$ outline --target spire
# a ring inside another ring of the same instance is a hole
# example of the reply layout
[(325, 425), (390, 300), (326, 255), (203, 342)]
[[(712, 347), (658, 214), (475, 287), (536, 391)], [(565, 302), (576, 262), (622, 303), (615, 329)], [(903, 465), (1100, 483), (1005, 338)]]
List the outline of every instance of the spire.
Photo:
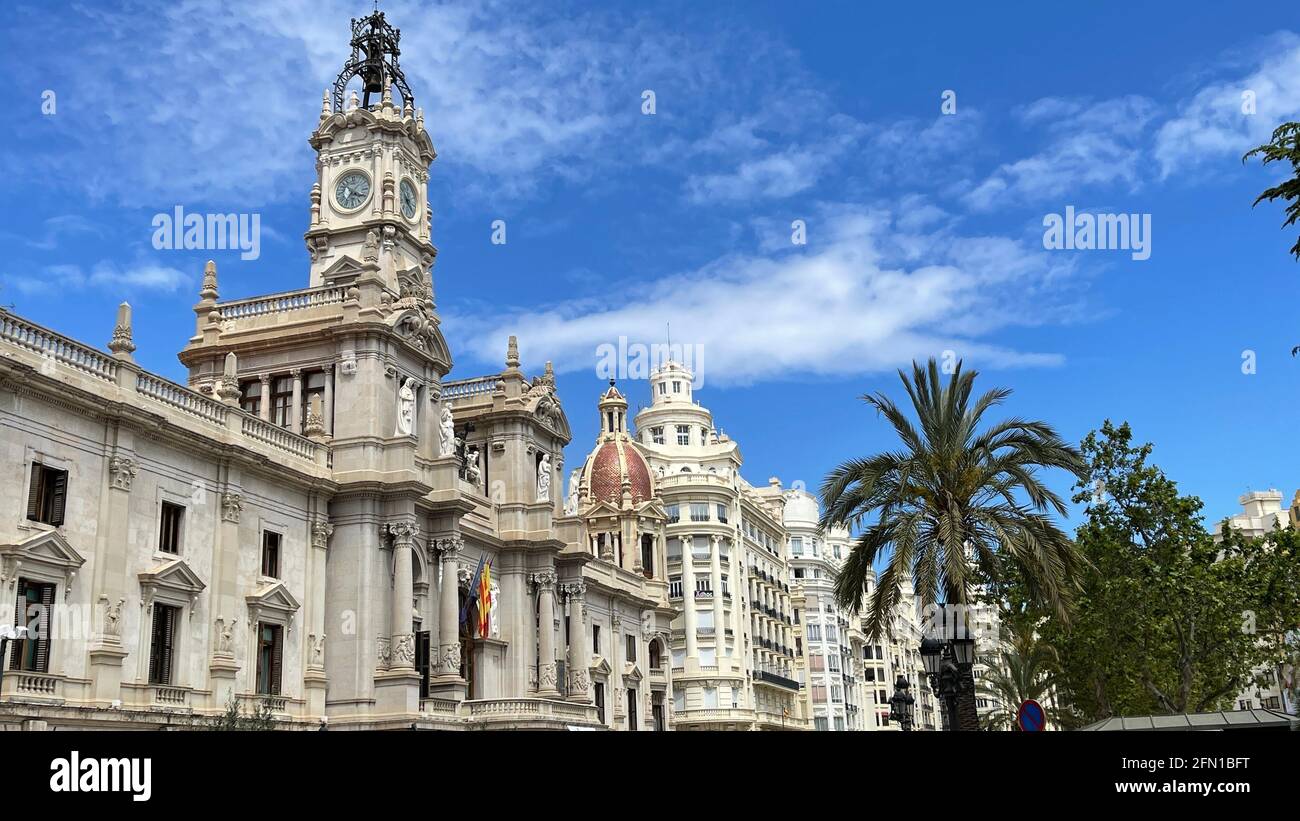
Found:
[(322, 122), (331, 116), (332, 112), (330, 103), (329, 90), (327, 89), (323, 92), (322, 105), (320, 116)]
[(517, 336), (511, 335), (508, 341), (508, 347), (506, 361), (507, 369), (519, 369), (520, 363)]
[(126, 302), (122, 302), (118, 307), (115, 327), (108, 348), (114, 355), (115, 359), (133, 361), (132, 353), (137, 349), (133, 342), (131, 306)]
[(203, 279), (200, 294), (200, 299), (215, 301), (218, 297), (217, 267), (215, 261), (210, 259), (205, 264)]

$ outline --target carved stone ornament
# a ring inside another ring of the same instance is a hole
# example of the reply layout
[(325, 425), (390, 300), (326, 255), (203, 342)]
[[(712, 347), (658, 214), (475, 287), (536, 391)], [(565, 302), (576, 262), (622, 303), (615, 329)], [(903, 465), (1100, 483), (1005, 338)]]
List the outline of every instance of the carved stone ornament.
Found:
[(229, 492), (223, 494), (221, 498), (222, 510), (222, 519), (228, 522), (239, 523), (243, 507), (242, 495), (239, 493)]
[(111, 487), (128, 492), (132, 489), (133, 480), (138, 473), (138, 466), (133, 458), (115, 455), (110, 460), (109, 466)]
[(125, 598), (119, 598), (115, 604), (110, 604), (108, 597), (101, 594), (100, 600), (104, 607), (104, 619), (103, 632), (105, 637), (109, 639), (118, 639), (121, 634), (121, 611), (125, 602)]
[(328, 541), (334, 530), (334, 526), (327, 521), (319, 520), (312, 525), (312, 543), (313, 547), (324, 549), (328, 547)]
[(392, 636), (392, 653), (391, 662), (392, 666), (410, 667), (414, 665), (415, 659), (415, 638), (413, 634), (408, 633)]
[(447, 675), (459, 675), (461, 660), (461, 646), (459, 643), (439, 645), (439, 657), (440, 661), (439, 670), (440, 674)]

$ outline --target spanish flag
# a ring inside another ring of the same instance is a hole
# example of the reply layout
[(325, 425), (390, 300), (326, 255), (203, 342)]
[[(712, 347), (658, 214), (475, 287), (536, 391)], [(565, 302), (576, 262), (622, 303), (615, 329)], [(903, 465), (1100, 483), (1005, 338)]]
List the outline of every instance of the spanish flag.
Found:
[(484, 637), (488, 636), (490, 627), (490, 617), (492, 601), (491, 582), (491, 562), (488, 562), (481, 573), (479, 581), (478, 600), (479, 636)]

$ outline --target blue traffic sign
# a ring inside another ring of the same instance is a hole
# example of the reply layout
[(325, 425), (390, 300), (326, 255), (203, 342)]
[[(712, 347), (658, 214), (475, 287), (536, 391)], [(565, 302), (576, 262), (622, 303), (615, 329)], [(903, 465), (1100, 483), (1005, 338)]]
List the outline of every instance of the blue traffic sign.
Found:
[(1043, 731), (1045, 727), (1045, 714), (1041, 705), (1036, 700), (1027, 700), (1019, 706), (1017, 717), (1017, 723), (1022, 731), (1031, 732)]

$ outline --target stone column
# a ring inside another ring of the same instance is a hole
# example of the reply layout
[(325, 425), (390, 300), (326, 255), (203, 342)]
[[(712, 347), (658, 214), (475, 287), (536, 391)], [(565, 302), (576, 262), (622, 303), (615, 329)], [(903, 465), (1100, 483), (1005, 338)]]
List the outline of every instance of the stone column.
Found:
[(325, 671), (325, 617), (326, 571), (328, 541), (335, 528), (326, 519), (320, 518), (313, 522), (311, 528), (311, 548), (309, 562), (309, 577), (308, 624), (310, 631), (307, 637), (304, 683), (309, 716), (323, 716), (325, 712), (325, 695), (327, 687), (327, 677)]
[(436, 666), (438, 676), (458, 678), (460, 674), (461, 648), (459, 637), (458, 564), (458, 555), (463, 546), (463, 537), (455, 536), (439, 539), (437, 543), (439, 554), (440, 594), (439, 642)]
[(259, 417), (264, 421), (269, 421), (271, 417), (271, 405), (272, 401), (271, 388), (271, 374), (264, 373), (259, 376), (260, 388)]
[(554, 631), (554, 590), (557, 576), (553, 570), (546, 570), (533, 574), (532, 580), (537, 589), (539, 600), (539, 653), (538, 696), (546, 698), (557, 698), (559, 694), (557, 687), (557, 671), (555, 659)]
[(684, 621), (686, 655), (688, 659), (695, 658), (698, 665), (697, 630), (697, 620), (695, 608), (695, 591), (693, 547), (693, 536), (682, 536), (681, 541), (682, 553)]
[(325, 380), (324, 395), (323, 418), (326, 433), (332, 436), (334, 429), (334, 366), (332, 362), (324, 365)]
[(564, 585), (564, 592), (567, 599), (569, 622), (569, 653), (568, 657), (569, 683), (568, 695), (571, 700), (589, 704), (591, 700), (588, 683), (589, 677), (590, 657), (584, 613), (585, 583), (580, 580)]
[(302, 373), (300, 369), (292, 369), (291, 374), (293, 380), (292, 385), (292, 406), (290, 418), (290, 428), (294, 433), (302, 434), (302, 410), (301, 406), (302, 394)]
[(609, 692), (606, 699), (613, 698), (613, 715), (617, 727), (617, 720), (625, 715), (625, 703), (626, 699), (624, 677), (624, 671), (626, 663), (624, 646), (625, 640), (622, 630), (622, 620), (617, 610), (617, 603), (612, 603), (614, 611), (611, 615), (611, 628), (613, 645), (611, 655), (612, 659), (611, 666), (612, 670), (609, 679)]
[(714, 535), (710, 537), (711, 547), (711, 571), (713, 595), (713, 605), (716, 654), (719, 660), (720, 670), (722, 666), (721, 659), (726, 655), (725, 638), (725, 631), (724, 602), (722, 594), (720, 550), (721, 536)]
[(387, 523), (386, 531), (393, 541), (394, 578), (390, 622), (391, 660), (390, 669), (415, 669), (415, 642), (412, 627), (414, 599), (412, 560), (413, 542), (418, 532), (418, 526), (409, 520)]

